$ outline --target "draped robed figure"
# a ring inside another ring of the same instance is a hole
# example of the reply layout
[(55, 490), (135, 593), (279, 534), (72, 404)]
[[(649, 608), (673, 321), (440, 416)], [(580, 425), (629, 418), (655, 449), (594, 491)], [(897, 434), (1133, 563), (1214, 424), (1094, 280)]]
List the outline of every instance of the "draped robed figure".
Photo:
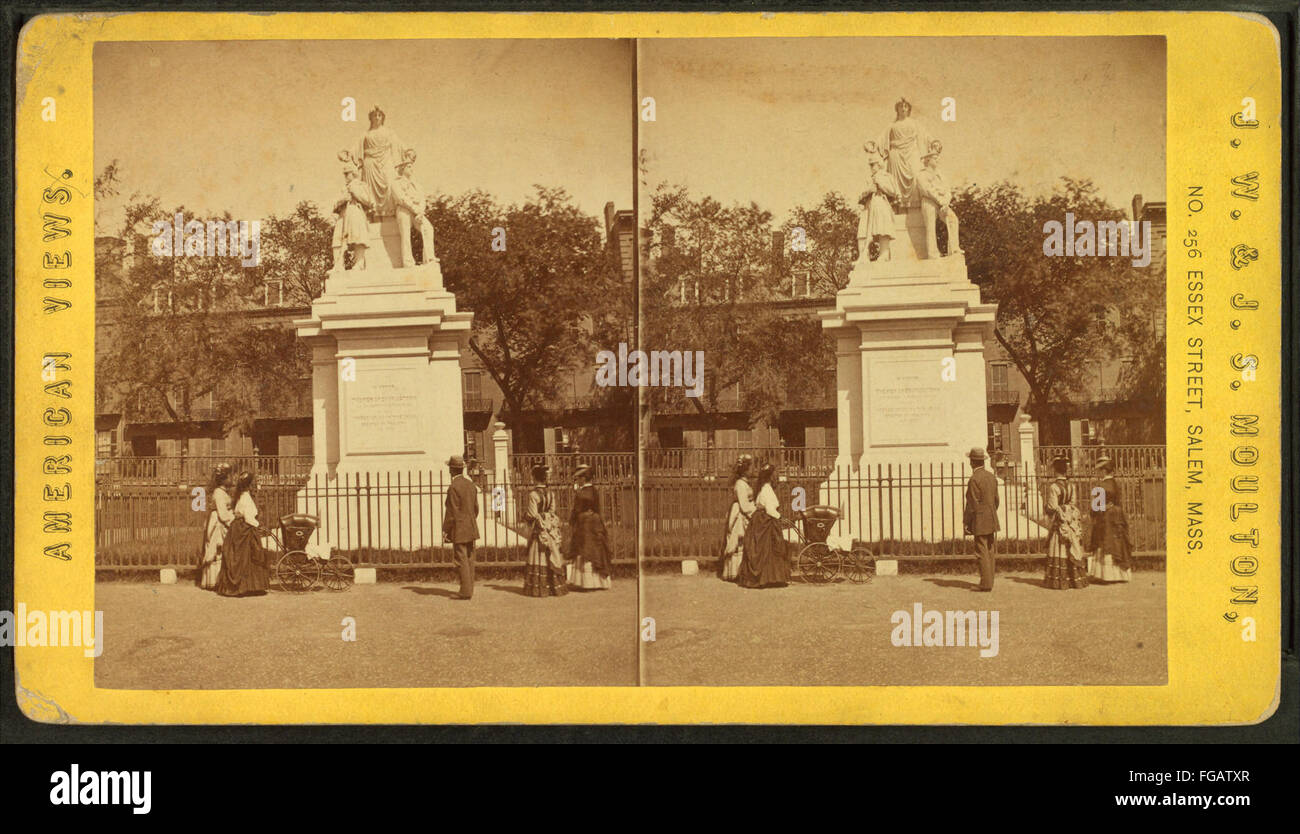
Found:
[(930, 146), (931, 136), (921, 124), (911, 118), (911, 104), (902, 98), (895, 106), (897, 118), (879, 137), (877, 143), (880, 153), (886, 155), (886, 169), (897, 187), (901, 208), (920, 206), (920, 196), (917, 190), (916, 178), (922, 166), (921, 157)]
[(397, 204), (393, 186), (397, 176), (396, 166), (402, 162), (406, 146), (393, 130), (386, 126), (384, 112), (377, 107), (370, 114), (370, 128), (357, 143), (353, 153), (354, 160), (359, 164), (361, 181), (368, 189), (373, 201), (372, 209), (379, 217), (395, 215)]

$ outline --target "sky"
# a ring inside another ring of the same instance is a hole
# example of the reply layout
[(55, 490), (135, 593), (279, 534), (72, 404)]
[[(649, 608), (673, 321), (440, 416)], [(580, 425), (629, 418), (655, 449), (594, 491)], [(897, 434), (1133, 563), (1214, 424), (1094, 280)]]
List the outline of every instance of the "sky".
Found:
[[(1092, 178), (1111, 205), (1128, 209), (1135, 193), (1152, 202), (1165, 199), (1165, 39), (1157, 37), (971, 38), (648, 39), (640, 42), (638, 53), (640, 95), (655, 97), (656, 121), (640, 123), (640, 141), (647, 165), (643, 202), (660, 182), (686, 186), (696, 195), (708, 194), (726, 204), (755, 201), (782, 222), (795, 205), (812, 206), (833, 189), (855, 202), (868, 172), (863, 143), (880, 135), (895, 118), (894, 103), (903, 96), (913, 104), (913, 116), (944, 144), (939, 166), (950, 185), (1015, 181), (1031, 194), (1049, 192), (1062, 175)], [(956, 99), (956, 122), (941, 121), (941, 100)]]
[[(159, 197), (166, 209), (181, 203), (202, 218), (228, 211), (239, 220), (289, 213), (301, 200), (313, 200), (327, 214), (344, 187), (338, 151), (354, 146), (368, 127), (367, 113), (379, 103), (396, 135), (418, 152), (413, 178), (428, 193), (483, 189), (504, 202), (521, 202), (533, 192), (533, 184), (565, 187), (583, 212), (599, 218), (611, 199), (619, 209), (632, 209), (633, 170), (632, 47), (630, 41), (588, 40), (265, 41), (98, 43), (93, 54), (95, 171), (117, 158), (122, 198), (135, 193)], [(124, 198), (105, 208), (98, 234), (117, 232)], [(346, 96), (356, 100), (356, 122), (343, 122), (341, 100)]]

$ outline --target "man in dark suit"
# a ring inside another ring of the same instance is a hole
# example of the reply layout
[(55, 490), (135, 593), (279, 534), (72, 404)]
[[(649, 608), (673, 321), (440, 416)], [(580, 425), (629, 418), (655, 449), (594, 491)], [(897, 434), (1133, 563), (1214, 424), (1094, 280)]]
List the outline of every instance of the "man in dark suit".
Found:
[(451, 476), (446, 498), (443, 526), (444, 541), (452, 543), (454, 562), (458, 570), (460, 584), (459, 593), (452, 598), (460, 600), (468, 600), (472, 598), (474, 582), (474, 555), (475, 541), (479, 538), (477, 518), (479, 512), (477, 487), (470, 478), (464, 475), (465, 461), (460, 455), (453, 455), (447, 463)]
[(984, 467), (985, 450), (973, 447), (969, 454), (973, 472), (968, 482), (965, 499), (964, 524), (966, 534), (973, 536), (980, 575), (979, 591), (991, 591), (994, 583), (995, 568), (994, 545), (995, 534), (1000, 528), (997, 513), (999, 502), (996, 477)]

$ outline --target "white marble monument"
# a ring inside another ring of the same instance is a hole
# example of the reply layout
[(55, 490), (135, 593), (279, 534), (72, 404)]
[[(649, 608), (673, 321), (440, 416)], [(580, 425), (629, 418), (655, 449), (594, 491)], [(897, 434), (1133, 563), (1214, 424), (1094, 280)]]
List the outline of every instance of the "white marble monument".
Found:
[[(461, 356), (470, 335), (473, 313), (457, 309), (455, 296), (444, 288), (431, 228), (422, 215), (423, 197), (408, 176), (415, 157), (385, 125), (379, 107), (370, 114), (371, 127), (354, 152), (344, 151), (346, 189), (336, 210), (335, 259), (320, 296), (313, 301), (309, 318), (294, 322), (298, 336), (312, 348), (313, 466), (308, 484), (298, 496), (298, 509), (321, 517), (322, 528), (317, 538), (337, 548), (417, 548), (441, 544), (442, 501), (429, 485), (448, 482), (447, 459), (464, 451)], [(411, 228), (422, 234), (422, 263), (411, 256)], [(492, 544), (518, 544), (517, 536), (484, 536)], [(354, 266), (345, 269), (343, 254), (350, 250)]]
[[(846, 287), (837, 294), (835, 308), (820, 313), (824, 329), (835, 336), (837, 363), (838, 476), (859, 479), (879, 465), (901, 468), (960, 465), (972, 447), (985, 447), (987, 441), (984, 345), (992, 337), (997, 305), (982, 302), (979, 288), (968, 279), (964, 255), (953, 244), (957, 222), (936, 164), (941, 147), (910, 116), (910, 105), (900, 100), (897, 120), (879, 141), (865, 145), (871, 170), (859, 230), (859, 256)], [(851, 516), (850, 504), (877, 506), (875, 496), (850, 495), (845, 488), (834, 486), (835, 475), (822, 489), (823, 500)], [(948, 222), (950, 252), (939, 253), (933, 227), (936, 221)], [(854, 530), (846, 522), (838, 532), (867, 539), (879, 537), (881, 530)], [(907, 529), (904, 507), (896, 507), (898, 526)], [(874, 261), (869, 254), (873, 241), (880, 255)]]

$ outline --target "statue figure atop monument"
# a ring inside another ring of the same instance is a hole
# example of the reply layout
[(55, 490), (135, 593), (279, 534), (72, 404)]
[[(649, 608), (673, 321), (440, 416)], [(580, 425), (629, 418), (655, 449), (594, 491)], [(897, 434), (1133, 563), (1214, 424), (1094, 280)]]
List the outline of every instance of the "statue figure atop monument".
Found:
[(869, 247), (874, 241), (878, 248), (878, 261), (891, 261), (891, 244), (895, 231), (894, 211), (891, 201), (898, 198), (897, 187), (894, 180), (885, 169), (883, 159), (875, 149), (874, 143), (867, 143), (868, 159), (871, 176), (868, 186), (859, 199), (859, 203), (862, 207), (857, 234), (860, 262), (865, 263), (869, 261)]
[[(904, 97), (895, 104), (896, 120), (881, 135), (875, 144), (886, 160), (886, 170), (894, 179), (899, 196), (899, 206), (903, 211), (920, 205), (920, 197), (916, 190), (916, 176), (921, 168), (921, 155), (930, 145), (931, 138), (927, 130), (917, 121), (911, 117), (912, 106)], [(865, 147), (869, 153), (874, 153), (869, 142)]]
[(396, 177), (393, 181), (393, 188), (401, 246), (401, 266), (414, 266), (410, 233), (412, 225), (420, 233), (422, 241), (422, 263), (429, 263), (435, 259), (432, 225), (425, 216), (425, 196), (410, 176), (416, 157), (416, 152), (408, 147), (403, 153), (402, 159), (396, 166)]
[(922, 157), (923, 168), (917, 173), (917, 189), (921, 199), (921, 209), (925, 226), (926, 248), (925, 258), (940, 258), (936, 237), (936, 220), (942, 220), (945, 224), (948, 237), (948, 256), (962, 253), (959, 240), (959, 225), (957, 216), (951, 207), (951, 191), (937, 167), (943, 144), (938, 140), (932, 140), (928, 150)]
[(372, 210), (377, 217), (382, 218), (396, 215), (396, 205), (392, 185), (397, 176), (396, 165), (403, 157), (406, 147), (399, 137), (385, 124), (386, 118), (381, 108), (377, 105), (369, 114), (370, 127), (351, 152), (344, 151), (359, 168), (361, 181), (370, 190), (373, 200)]
[(356, 166), (347, 161), (343, 170), (345, 185), (341, 198), (335, 205), (334, 212), (337, 216), (333, 234), (332, 248), (333, 252), (333, 270), (344, 270), (343, 252), (350, 250), (354, 253), (353, 269), (366, 269), (366, 252), (370, 240), (369, 226), (366, 213), (371, 204), (370, 190), (361, 182), (359, 172)]

